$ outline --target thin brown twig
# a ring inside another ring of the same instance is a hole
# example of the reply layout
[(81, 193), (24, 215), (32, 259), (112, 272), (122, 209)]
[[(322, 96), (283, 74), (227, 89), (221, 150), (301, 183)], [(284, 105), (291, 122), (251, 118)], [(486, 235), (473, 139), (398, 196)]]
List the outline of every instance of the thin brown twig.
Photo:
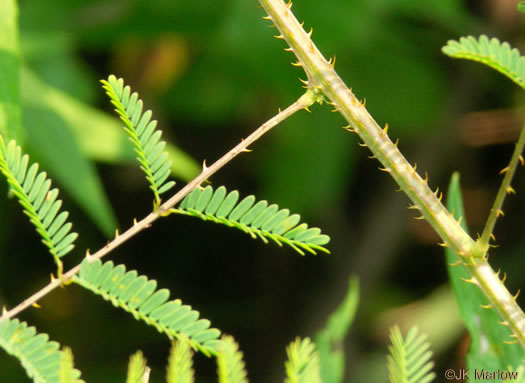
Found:
[[(121, 234), (116, 233), (115, 238), (93, 254), (86, 253), (88, 258), (92, 261), (102, 258), (109, 253), (138, 233), (147, 228), (160, 217), (167, 215), (172, 208), (195, 188), (205, 181), (239, 154), (248, 151), (248, 147), (260, 138), (271, 129), (281, 122), (295, 113), (310, 106), (319, 99), (315, 91), (308, 89), (299, 99), (284, 110), (275, 115), (215, 162), (210, 166), (203, 165), (201, 173), (169, 199), (159, 206), (157, 210), (151, 213), (141, 220), (137, 222), (125, 232)], [(30, 306), (35, 304), (43, 297), (58, 287), (69, 282), (80, 271), (81, 265), (79, 264), (74, 267), (62, 275), (60, 279), (52, 277), (50, 283), (40, 290), (10, 310), (4, 310), (0, 320), (6, 318), (11, 318), (18, 314)]]

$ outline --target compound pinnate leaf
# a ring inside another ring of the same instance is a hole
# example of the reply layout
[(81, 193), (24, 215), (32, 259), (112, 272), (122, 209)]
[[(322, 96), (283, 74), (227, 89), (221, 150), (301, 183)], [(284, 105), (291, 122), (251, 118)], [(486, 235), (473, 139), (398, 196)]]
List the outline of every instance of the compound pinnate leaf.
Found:
[(389, 377), (391, 383), (403, 383), (408, 382), (427, 383), (432, 381), (437, 375), (431, 371), (434, 365), (431, 360), (432, 352), (429, 350), (430, 346), (426, 339), (425, 335), (419, 334), (416, 327), (412, 327), (404, 340), (399, 327), (396, 326), (391, 329), (390, 337), (392, 344), (389, 348), (390, 354), (387, 358), (388, 362)]
[(117, 79), (114, 75), (110, 75), (107, 80), (101, 81), (105, 90), (121, 119), (125, 125), (125, 130), (133, 144), (137, 154), (137, 158), (154, 194), (156, 203), (160, 203), (160, 194), (164, 193), (170, 189), (175, 185), (174, 181), (166, 182), (171, 170), (171, 162), (165, 149), (166, 143), (160, 140), (162, 133), (160, 130), (156, 130), (156, 121), (151, 119), (153, 113), (149, 110), (143, 113), (143, 102), (139, 98), (138, 93), (131, 93), (130, 86), (124, 86), (123, 79)]
[(512, 48), (506, 41), (502, 43), (496, 38), (489, 39), (486, 35), (481, 35), (478, 40), (474, 36), (461, 37), (459, 41), (449, 40), (446, 46), (442, 48), (443, 53), (454, 58), (461, 58), (480, 62), (498, 71), (506, 76), (523, 88), (525, 88), (525, 57), (520, 55), (520, 53), (516, 48)]
[(67, 347), (63, 349), (60, 364), (59, 383), (85, 383), (80, 377), (80, 371), (74, 368), (73, 359), (73, 355), (71, 349)]
[(154, 327), (160, 332), (165, 334), (171, 339), (177, 339), (182, 336), (186, 338), (191, 346), (207, 355), (216, 353), (220, 331), (210, 327), (210, 322), (205, 319), (199, 319), (199, 313), (187, 305), (183, 305), (179, 299), (169, 301), (169, 291), (165, 289), (156, 290), (157, 282), (144, 276), (138, 276), (135, 270), (126, 272), (125, 266), (121, 265), (116, 266), (110, 261), (103, 264), (99, 259), (92, 262), (87, 258), (82, 262), (79, 274), (73, 277), (73, 281), (109, 301), (115, 306), (119, 307), (132, 314), (137, 320), (141, 320)]
[(301, 340), (298, 338), (288, 346), (287, 350), (288, 360), (285, 364), (287, 378), (285, 379), (285, 383), (321, 383), (320, 367), (319, 356), (314, 343), (308, 338)]
[(173, 343), (169, 357), (166, 378), (167, 383), (193, 383), (194, 379), (193, 360), (192, 362), (193, 354), (192, 350), (186, 339), (180, 339)]
[[(0, 347), (4, 349), (7, 353), (16, 357), (25, 369), (28, 376), (33, 379), (35, 383), (62, 383), (61, 376), (65, 376), (64, 372), (67, 368), (67, 376), (70, 377), (70, 382), (81, 383), (80, 376), (81, 374), (79, 370), (73, 368), (72, 363), (72, 356), (70, 351), (63, 352), (59, 350), (59, 344), (54, 341), (49, 341), (48, 334), (37, 333), (35, 327), (29, 327), (25, 322), (21, 322), (17, 319), (12, 319), (5, 318), (0, 321)], [(63, 364), (69, 360), (71, 362)]]
[(59, 268), (59, 275), (63, 267), (60, 259), (74, 248), (74, 242), (78, 235), (70, 231), (72, 226), (67, 220), (69, 213), (65, 211), (59, 213), (62, 204), (62, 200), (57, 200), (58, 189), (51, 189), (51, 181), (47, 177), (47, 173), (38, 171), (39, 166), (35, 163), (29, 166), (29, 158), (28, 154), (22, 155), (22, 150), (13, 139), (6, 145), (2, 136), (0, 134), (0, 170), (5, 176), (13, 194), (17, 197), (26, 214), (42, 238), (42, 242), (47, 246)]
[(245, 368), (245, 364), (243, 360), (243, 355), (233, 337), (229, 336), (223, 336), (219, 345), (218, 350), (217, 361), (218, 367), (219, 383), (248, 383), (247, 374)]
[(224, 185), (215, 190), (210, 186), (195, 189), (181, 202), (180, 206), (172, 211), (181, 214), (192, 216), (237, 228), (249, 234), (254, 238), (259, 237), (266, 243), (268, 237), (280, 245), (285, 244), (290, 246), (304, 256), (304, 250), (316, 255), (316, 250), (330, 253), (324, 246), (331, 240), (327, 235), (321, 234), (321, 230), (317, 228), (308, 228), (308, 224), (300, 223), (300, 216), (296, 214), (290, 215), (289, 209), (280, 209), (276, 204), (268, 205), (267, 201), (256, 202), (255, 196), (247, 196), (239, 202), (239, 191), (233, 191), (228, 194)]
[(141, 383), (145, 381), (145, 376), (148, 377), (149, 375), (149, 368), (147, 367), (147, 363), (141, 351), (138, 351), (130, 357), (130, 360), (128, 365), (128, 369), (126, 383)]

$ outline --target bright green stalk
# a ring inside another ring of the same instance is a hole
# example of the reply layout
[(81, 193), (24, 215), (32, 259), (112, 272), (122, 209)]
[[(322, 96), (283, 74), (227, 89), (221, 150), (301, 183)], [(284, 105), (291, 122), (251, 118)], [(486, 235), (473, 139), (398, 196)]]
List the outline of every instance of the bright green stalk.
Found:
[(466, 233), (441, 202), (438, 191), (432, 192), (427, 184), (427, 180), (419, 176), (413, 166), (408, 162), (388, 136), (386, 126), (383, 130), (367, 111), (363, 103), (359, 101), (338, 75), (330, 62), (325, 59), (310, 38), (312, 32), (306, 33), (291, 11), (291, 2), (286, 4), (281, 0), (258, 0), (268, 14), (267, 19), (273, 22), (281, 34), (277, 37), (285, 40), (298, 59), (298, 65), (303, 67), (308, 77), (308, 86), (321, 92), (343, 116), (349, 124), (348, 130), (356, 132), (383, 166), (383, 170), (389, 173), (423, 216), (442, 238), (443, 242), (461, 256), (472, 277), (469, 281), (479, 286), (490, 302), (503, 319), (503, 323), (511, 328), (517, 340), (525, 347), (525, 315), (486, 260), (486, 251)]
[(505, 198), (507, 194), (515, 193), (511, 186), (511, 182), (516, 170), (518, 163), (524, 159), (521, 157), (525, 144), (525, 127), (523, 127), (513, 153), (509, 166), (503, 169), (502, 171), (505, 175), (496, 197), (494, 204), (487, 221), (479, 242), (482, 248), (486, 251), (488, 251), (490, 241), (497, 218), (503, 214), (501, 209)]

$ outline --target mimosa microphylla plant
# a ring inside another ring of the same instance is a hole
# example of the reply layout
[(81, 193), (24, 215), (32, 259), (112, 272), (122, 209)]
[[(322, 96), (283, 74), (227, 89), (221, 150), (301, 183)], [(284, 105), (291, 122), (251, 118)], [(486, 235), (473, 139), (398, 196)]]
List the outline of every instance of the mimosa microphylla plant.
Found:
[[(306, 91), (297, 101), (270, 119), (213, 164), (204, 167), (198, 176), (166, 200), (160, 198), (176, 185), (168, 180), (171, 163), (151, 112), (143, 110), (143, 102), (123, 81), (112, 75), (101, 82), (122, 120), (154, 198), (152, 212), (122, 233), (116, 232), (113, 240), (93, 254), (87, 251), (85, 259), (78, 265), (64, 272), (61, 258), (72, 251), (77, 234), (71, 232), (72, 224), (67, 222), (68, 212), (60, 212), (62, 203), (45, 172), (40, 172), (16, 141), (0, 134), (0, 171), (5, 175), (11, 194), (17, 198), (55, 260), (57, 272), (48, 285), (13, 308), (5, 309), (0, 319), (0, 347), (20, 360), (28, 375), (36, 382), (81, 382), (80, 372), (74, 368), (71, 350), (63, 348), (15, 317), (58, 287), (74, 283), (98, 295), (164, 334), (174, 341), (168, 364), (167, 379), (169, 383), (194, 380), (192, 357), (194, 351), (217, 357), (219, 382), (248, 382), (241, 351), (232, 337), (223, 335), (196, 311), (178, 299), (170, 299), (170, 292), (157, 286), (156, 281), (112, 261), (102, 262), (102, 258), (159, 219), (173, 214), (188, 215), (239, 229), (256, 239), (288, 246), (302, 255), (329, 251), (326, 247), (330, 239), (318, 229), (301, 222), (301, 216), (250, 195), (240, 200), (238, 191), (227, 192), (225, 187), (200, 186), (216, 172), (279, 123), (298, 111), (326, 102), (344, 117), (349, 125), (345, 129), (358, 135), (380, 163), (383, 171), (389, 174), (413, 203), (411, 207), (419, 211), (440, 236), (454, 267), (466, 274), (451, 274), (455, 288), (463, 318), (471, 334), (479, 333), (491, 353), (497, 347), (501, 356), (497, 363), (498, 368), (518, 370), (525, 355), (525, 315), (487, 260), (491, 237), (506, 194), (513, 193), (511, 181), (518, 164), (525, 162), (521, 155), (525, 141), (525, 130), (521, 133), (484, 231), (478, 239), (472, 238), (466, 229), (461, 212), (462, 207), (457, 176), (453, 178), (449, 195), (449, 209), (441, 202), (442, 193), (429, 189), (427, 175), (421, 177), (388, 136), (388, 126), (380, 127), (335, 71), (335, 59), (326, 60), (292, 12), (292, 4), (277, 0), (258, 0), (267, 13), (265, 18), (280, 30), (277, 38), (284, 40), (297, 59), (295, 65), (303, 68), (307, 78), (304, 82)], [(318, 339), (318, 347), (308, 338), (298, 339), (288, 347), (287, 382), (313, 382), (340, 383), (343, 378), (342, 351), (321, 347), (335, 340), (341, 342), (353, 317), (357, 303), (357, 286), (354, 280), (347, 298)], [(450, 42), (442, 51), (451, 56), (479, 61), (496, 69), (523, 87), (525, 83), (525, 58), (507, 44), (483, 36), (478, 39), (470, 37)], [(391, 334), (392, 345), (388, 362), (391, 382), (428, 382), (434, 379), (428, 342), (414, 328), (404, 339), (395, 327)], [(142, 354), (138, 352), (129, 361), (128, 382), (149, 382), (150, 371)], [(468, 363), (480, 368), (493, 367), (491, 360), (480, 358), (478, 345), (473, 343)], [(473, 324), (472, 315), (474, 308), (467, 308), (466, 301), (475, 302), (479, 309), (480, 297), (489, 301), (482, 308), (491, 314), (478, 314), (478, 328)], [(7, 1), (10, 18), (16, 18), (16, 3), (12, 0)], [(466, 287), (475, 287), (477, 296), (465, 298)], [(494, 336), (497, 315), (504, 326), (497, 324), (503, 335)]]

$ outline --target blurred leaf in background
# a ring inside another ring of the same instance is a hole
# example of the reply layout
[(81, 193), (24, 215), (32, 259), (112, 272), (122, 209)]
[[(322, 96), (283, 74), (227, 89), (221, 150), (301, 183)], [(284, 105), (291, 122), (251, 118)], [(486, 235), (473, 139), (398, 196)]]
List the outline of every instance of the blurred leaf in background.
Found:
[(23, 141), (23, 135), (21, 127), (20, 92), (19, 89), (19, 55), (18, 8), (16, 0), (7, 0), (0, 3), (0, 133), (9, 138)]
[[(466, 359), (467, 368), (479, 371), (506, 371), (510, 367), (515, 370), (522, 364), (525, 357), (525, 351), (519, 343), (512, 343), (511, 333), (510, 329), (501, 323), (501, 318), (495, 309), (482, 307), (490, 304), (478, 287), (465, 281), (471, 277), (468, 271), (462, 266), (460, 257), (450, 250), (446, 249), (447, 268), (450, 278), (450, 282), (454, 291), (462, 320), (470, 335), (470, 343)], [(459, 173), (454, 173), (450, 182), (447, 202), (447, 206), (457, 220), (462, 217), (461, 226), (467, 230), (467, 226), (461, 193)]]
[[(40, 162), (42, 167), (50, 172), (61, 185), (86, 212), (107, 237), (118, 226), (111, 205), (106, 196), (97, 172), (88, 157), (101, 161), (118, 162), (130, 162), (135, 156), (123, 135), (116, 119), (98, 111), (84, 102), (94, 102), (97, 93), (102, 94), (97, 77), (78, 53), (77, 43), (79, 39), (73, 26), (84, 13), (92, 11), (94, 4), (82, 6), (55, 1), (45, 4), (38, 2), (22, 2), (21, 7), (21, 54), (28, 67), (22, 71), (14, 59), (18, 54), (15, 23), (5, 21), (5, 28), (12, 27), (4, 33), (6, 52), (13, 52), (9, 55), (5, 54), (2, 75), (6, 75), (9, 80), (4, 82), (12, 91), (10, 97), (17, 101), (19, 85), (21, 89), (24, 133), (28, 136), (27, 150), (34, 160)], [(173, 174), (186, 180), (198, 173), (199, 167), (189, 156), (174, 146), (169, 146), (169, 150), (174, 163)], [(6, 106), (6, 117), (13, 121), (11, 130), (15, 132), (20, 113), (16, 111), (20, 103), (7, 101), (1, 104)], [(1, 2), (5, 7), (12, 2)], [(5, 16), (10, 15), (6, 8)]]
[(351, 370), (345, 367), (345, 362), (344, 341), (356, 313), (359, 301), (359, 281), (357, 276), (351, 276), (347, 293), (343, 301), (331, 315), (328, 319), (326, 326), (318, 332), (315, 338), (316, 347), (319, 353), (321, 370), (321, 375), (323, 383), (343, 383), (345, 370)]
[[(28, 137), (27, 149), (33, 161), (40, 163), (42, 169), (49, 169), (49, 171), (62, 186), (91, 217), (106, 235), (110, 235), (117, 225), (110, 203), (106, 196), (94, 166), (81, 150), (67, 120), (63, 118), (51, 105), (61, 107), (56, 104), (58, 90), (54, 92), (52, 88), (39, 81), (37, 77), (27, 69), (22, 74), (22, 92), (24, 124)], [(86, 116), (77, 116), (79, 119)], [(74, 112), (70, 108), (68, 112)]]

